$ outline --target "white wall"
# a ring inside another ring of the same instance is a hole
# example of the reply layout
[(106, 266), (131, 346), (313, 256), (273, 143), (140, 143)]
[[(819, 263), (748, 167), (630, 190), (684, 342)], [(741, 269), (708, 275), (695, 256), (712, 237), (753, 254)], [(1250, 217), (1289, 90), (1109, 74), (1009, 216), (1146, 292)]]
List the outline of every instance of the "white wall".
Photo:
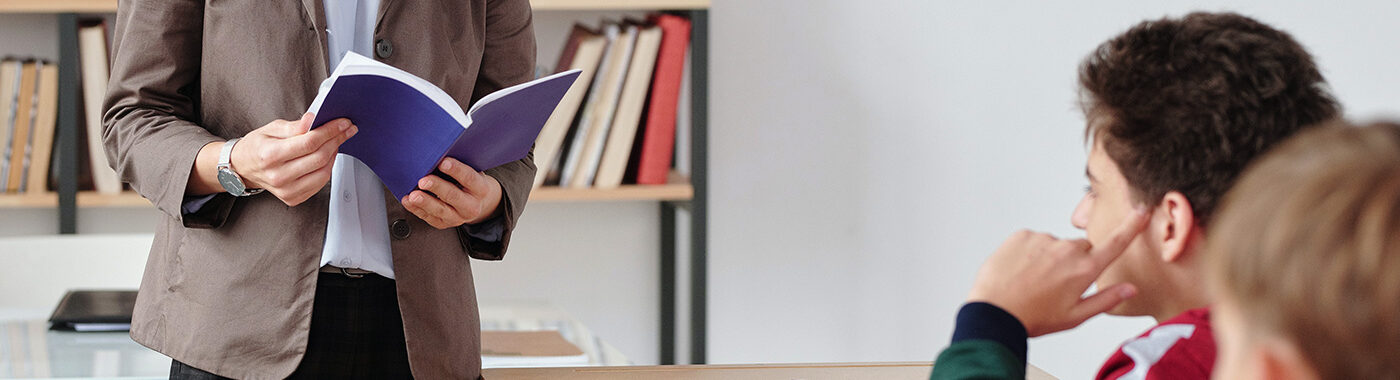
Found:
[[(1400, 27), (1391, 20), (1400, 10), (1395, 2), (1327, 3), (1278, 2), (1158, 3), (1098, 1), (1008, 2), (713, 0), (712, 95), (711, 357), (717, 362), (931, 360), (948, 341), (956, 308), (960, 305), (982, 260), (1014, 229), (1025, 227), (1074, 236), (1069, 217), (1083, 186), (1082, 118), (1075, 107), (1075, 72), (1080, 59), (1101, 42), (1143, 19), (1182, 14), (1191, 9), (1242, 11), (1291, 32), (1316, 55), (1352, 116), (1397, 115), (1400, 81), (1393, 69), (1400, 64)], [(1089, 378), (1118, 343), (1152, 324), (1150, 320), (1100, 317), (1074, 331), (1032, 341), (1030, 361), (1061, 378)]]
[[(1142, 19), (1181, 14), (1190, 9), (1238, 9), (1291, 32), (1316, 55), (1351, 116), (1400, 115), (1400, 80), (1392, 70), (1399, 65), (1400, 28), (1389, 20), (1400, 5), (1378, 1), (1337, 5), (1267, 1), (1172, 5), (1098, 1), (949, 3), (922, 1), (715, 0), (711, 14), (711, 360), (724, 363), (767, 362), (931, 360), (946, 343), (954, 314), (983, 258), (1014, 229), (1026, 227), (1075, 236), (1067, 218), (1080, 193), (1084, 152), (1079, 139), (1083, 122), (1074, 106), (1074, 70), (1080, 58), (1096, 45)], [(561, 306), (639, 363), (655, 362), (656, 206), (650, 202), (591, 204), (531, 204), (507, 261), (475, 264), (481, 299), (545, 299)], [(1031, 362), (1062, 378), (1088, 378), (1118, 342), (1148, 326), (1151, 321), (1103, 317), (1074, 331), (1032, 341)], [(44, 54), (53, 19), (45, 16), (0, 16), (0, 54), (24, 52)], [(149, 231), (157, 216), (153, 210), (83, 210), (79, 227), (82, 233)], [(57, 219), (52, 210), (0, 210), (0, 235), (52, 234)], [(598, 13), (538, 12), (541, 64), (552, 65), (568, 19), (594, 20)]]

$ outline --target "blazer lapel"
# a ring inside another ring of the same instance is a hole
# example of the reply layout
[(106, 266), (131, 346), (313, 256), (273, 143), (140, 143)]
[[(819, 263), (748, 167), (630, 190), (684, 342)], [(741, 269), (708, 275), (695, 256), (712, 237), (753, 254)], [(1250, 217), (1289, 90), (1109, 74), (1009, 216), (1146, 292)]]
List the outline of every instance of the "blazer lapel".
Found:
[(322, 59), (321, 73), (325, 75), (329, 75), (329, 58), (327, 44), (328, 46), (326, 31), (325, 9), (322, 0), (301, 0), (302, 5), (308, 17), (313, 23), (313, 27), (319, 42), (320, 55)]
[(381, 0), (376, 20), (376, 24), (375, 28), (377, 34), (384, 21), (384, 17), (391, 4), (394, 0)]

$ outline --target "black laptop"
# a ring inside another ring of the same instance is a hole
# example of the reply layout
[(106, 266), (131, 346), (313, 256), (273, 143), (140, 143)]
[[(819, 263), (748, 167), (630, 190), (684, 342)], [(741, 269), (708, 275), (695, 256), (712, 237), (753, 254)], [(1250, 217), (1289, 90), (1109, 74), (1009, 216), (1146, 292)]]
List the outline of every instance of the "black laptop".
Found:
[(49, 319), (52, 330), (76, 331), (129, 331), (137, 293), (133, 290), (70, 290), (64, 296)]

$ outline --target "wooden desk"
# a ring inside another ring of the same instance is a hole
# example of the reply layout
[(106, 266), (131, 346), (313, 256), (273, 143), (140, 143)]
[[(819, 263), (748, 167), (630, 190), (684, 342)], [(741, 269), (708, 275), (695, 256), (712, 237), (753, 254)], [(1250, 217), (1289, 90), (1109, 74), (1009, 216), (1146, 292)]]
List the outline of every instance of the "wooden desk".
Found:
[[(618, 367), (537, 368), (485, 369), (483, 375), (488, 380), (630, 380), (656, 379), (699, 380), (788, 380), (793, 379), (816, 380), (820, 379), (871, 380), (928, 379), (932, 369), (932, 362), (897, 362), (893, 363), (844, 363), (798, 364), (729, 365), (642, 366)], [(1027, 380), (1052, 380), (1056, 378), (1033, 366), (1027, 366)]]

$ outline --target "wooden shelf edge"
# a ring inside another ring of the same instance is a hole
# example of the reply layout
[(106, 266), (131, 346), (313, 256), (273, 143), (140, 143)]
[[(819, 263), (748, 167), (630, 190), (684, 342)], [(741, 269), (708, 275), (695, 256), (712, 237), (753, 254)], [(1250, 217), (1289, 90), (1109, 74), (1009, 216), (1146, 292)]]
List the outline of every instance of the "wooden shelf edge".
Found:
[[(689, 10), (706, 9), (710, 7), (711, 0), (531, 0), (532, 9), (539, 11), (602, 10)], [(117, 9), (117, 0), (2, 0), (0, 4), (0, 14), (9, 13), (115, 13)]]
[(34, 194), (30, 193), (18, 194), (0, 194), (0, 208), (53, 208), (58, 206), (58, 197), (56, 193), (51, 192)]
[(551, 11), (602, 10), (691, 10), (706, 9), (710, 7), (711, 0), (530, 0), (532, 9), (538, 11), (546, 10)]
[(0, 2), (0, 13), (116, 13), (117, 0), (5, 0)]
[(694, 191), (691, 185), (687, 183), (681, 184), (653, 185), (625, 185), (615, 189), (602, 190), (598, 189), (569, 189), (550, 186), (534, 189), (530, 196), (530, 202), (548, 202), (552, 203), (567, 202), (612, 201), (680, 201), (692, 199)]
[(117, 207), (152, 207), (149, 201), (135, 192), (125, 191), (119, 194), (105, 194), (89, 191), (78, 192), (77, 199), (77, 207), (82, 208)]

